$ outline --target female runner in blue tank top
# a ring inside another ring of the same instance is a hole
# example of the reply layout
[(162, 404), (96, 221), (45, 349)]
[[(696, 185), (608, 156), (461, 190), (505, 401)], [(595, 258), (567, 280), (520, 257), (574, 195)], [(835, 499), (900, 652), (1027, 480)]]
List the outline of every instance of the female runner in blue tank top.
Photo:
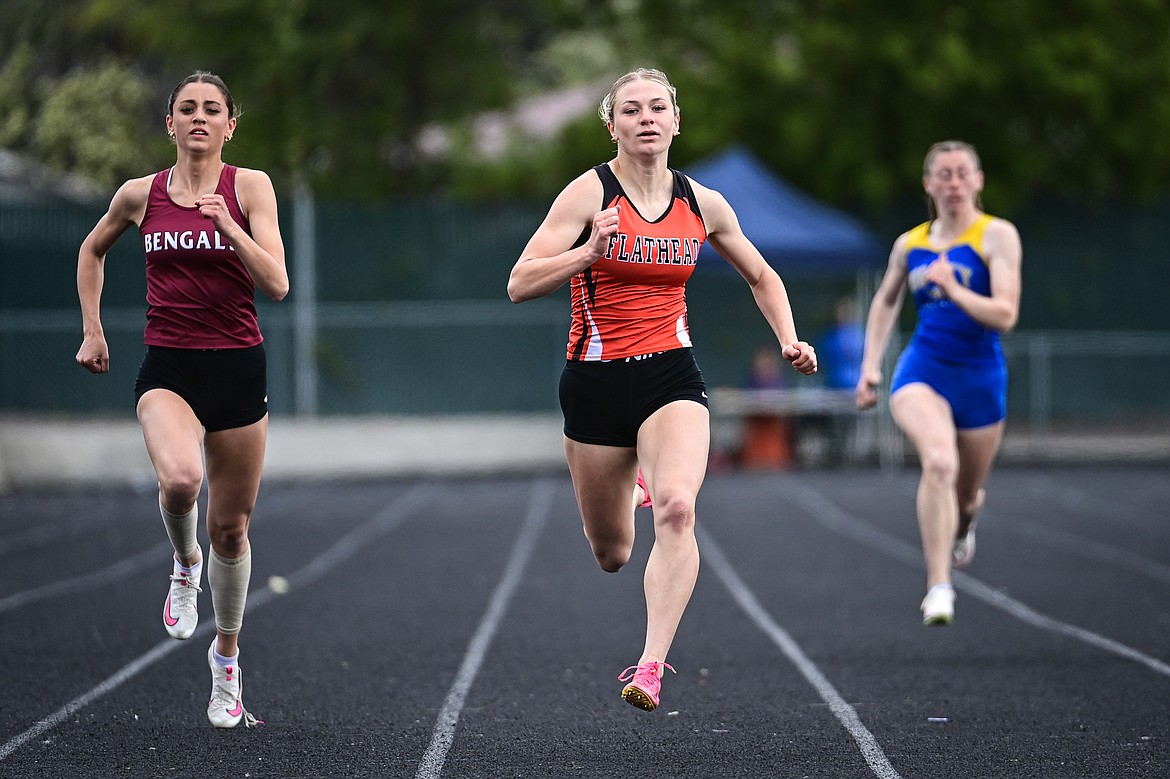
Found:
[(901, 235), (894, 243), (886, 270), (868, 314), (864, 355), (856, 395), (859, 408), (873, 407), (882, 378), (881, 362), (908, 286), (918, 310), (918, 326), (896, 364), (891, 382), (890, 407), (894, 420), (915, 447), (922, 469), (916, 503), (927, 573), (927, 594), (920, 606), (925, 624), (950, 624), (955, 608), (950, 569), (969, 565), (975, 551), (974, 522), (984, 500), (984, 484), (1001, 441), (1006, 411), (1006, 368), (999, 337), (1017, 323), (1021, 285), (1021, 241), (1013, 223), (983, 213), (980, 199), (984, 178), (976, 150), (967, 143), (948, 141), (933, 145), (925, 158), (923, 184), (929, 200), (931, 220)]

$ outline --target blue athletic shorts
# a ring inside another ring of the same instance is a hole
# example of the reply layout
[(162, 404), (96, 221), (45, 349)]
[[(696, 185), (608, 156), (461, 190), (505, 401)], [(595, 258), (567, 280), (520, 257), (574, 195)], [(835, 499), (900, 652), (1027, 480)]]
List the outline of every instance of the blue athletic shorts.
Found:
[(1007, 373), (1005, 364), (1002, 359), (995, 363), (974, 366), (943, 362), (925, 355), (911, 343), (899, 357), (892, 376), (890, 392), (891, 396), (903, 386), (913, 383), (922, 383), (931, 387), (950, 404), (957, 429), (973, 429), (997, 423), (1006, 418)]
[(148, 346), (135, 383), (136, 404), (148, 390), (160, 388), (173, 392), (186, 401), (206, 430), (211, 432), (247, 426), (260, 420), (267, 414), (266, 355), (263, 343), (252, 347), (206, 350)]
[(564, 435), (570, 439), (588, 444), (628, 447), (636, 447), (638, 430), (646, 419), (663, 406), (677, 400), (691, 400), (708, 407), (705, 382), (690, 348), (679, 348), (651, 355), (606, 361), (567, 361), (560, 380), (559, 397), (564, 419)]

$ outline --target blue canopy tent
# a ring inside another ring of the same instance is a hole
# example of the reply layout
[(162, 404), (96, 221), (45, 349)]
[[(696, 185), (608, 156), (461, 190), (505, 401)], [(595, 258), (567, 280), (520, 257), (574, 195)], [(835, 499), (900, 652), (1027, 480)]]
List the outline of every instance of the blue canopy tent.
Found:
[[(888, 255), (888, 245), (884, 245), (855, 218), (812, 199), (770, 172), (758, 159), (742, 147), (732, 147), (712, 157), (685, 168), (683, 172), (701, 184), (720, 192), (734, 209), (743, 230), (771, 266), (787, 280), (796, 275), (819, 278), (837, 286), (843, 278), (853, 277), (857, 311), (865, 311)], [(755, 390), (733, 387), (724, 379), (724, 386), (712, 388), (712, 408), (739, 421), (740, 425), (720, 425), (712, 434), (723, 441), (714, 445), (736, 450), (749, 467), (782, 467), (796, 455), (798, 438), (787, 418), (803, 416), (850, 417), (856, 413), (851, 390), (815, 390), (760, 398)], [(879, 442), (879, 454), (884, 464), (891, 440), (900, 441), (890, 427), (888, 413), (865, 417), (871, 439)], [(697, 260), (696, 272), (735, 271), (705, 242)], [(732, 367), (716, 364), (711, 351), (704, 354), (706, 374), (731, 376), (744, 365), (748, 355), (729, 352)], [(804, 321), (811, 342), (816, 346), (816, 329)], [(800, 297), (804, 299), (811, 286), (802, 281)], [(730, 309), (723, 309), (722, 316), (727, 319)], [(823, 447), (831, 446), (827, 436)]]
[[(686, 168), (683, 172), (698, 182), (722, 193), (736, 213), (744, 232), (770, 264), (783, 276), (801, 273), (840, 276), (884, 267), (888, 250), (855, 219), (844, 213), (817, 202), (773, 174), (755, 157), (743, 147), (733, 147)], [(731, 268), (708, 244), (704, 244), (699, 256), (696, 270), (718, 266)]]

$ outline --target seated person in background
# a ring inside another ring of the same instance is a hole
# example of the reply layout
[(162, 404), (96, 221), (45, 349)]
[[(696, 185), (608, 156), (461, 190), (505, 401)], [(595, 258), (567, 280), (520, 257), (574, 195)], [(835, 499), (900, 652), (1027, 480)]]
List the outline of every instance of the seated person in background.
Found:
[[(745, 416), (739, 442), (737, 462), (740, 467), (755, 470), (778, 470), (792, 466), (795, 461), (793, 424), (790, 418), (774, 413), (757, 413)], [(776, 345), (761, 344), (753, 354), (748, 373), (743, 383), (745, 390), (785, 390), (787, 383), (782, 368), (785, 363)]]
[(832, 389), (854, 390), (860, 377), (860, 366), (864, 349), (864, 328), (858, 316), (856, 303), (853, 298), (847, 296), (837, 300), (833, 308), (834, 323), (821, 337), (819, 350), (823, 357), (824, 370), (822, 372), (825, 387)]
[(785, 376), (781, 369), (784, 363), (777, 348), (773, 345), (761, 345), (755, 352), (751, 362), (750, 371), (744, 383), (745, 389), (780, 389), (786, 385)]
[[(833, 304), (833, 323), (820, 337), (824, 387), (831, 390), (854, 391), (860, 376), (860, 367), (864, 349), (864, 328), (858, 315), (858, 307), (852, 296), (843, 296)], [(842, 464), (850, 459), (850, 442), (854, 436), (857, 421), (851, 417), (833, 414), (807, 418), (803, 430), (810, 445), (813, 436), (821, 436), (822, 456), (830, 464)]]

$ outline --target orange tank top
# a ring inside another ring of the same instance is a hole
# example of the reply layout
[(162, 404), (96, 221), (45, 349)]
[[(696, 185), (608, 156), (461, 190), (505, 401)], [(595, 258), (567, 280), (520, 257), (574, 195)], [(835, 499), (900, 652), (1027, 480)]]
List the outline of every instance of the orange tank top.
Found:
[[(567, 351), (568, 360), (591, 361), (618, 359), (692, 346), (686, 317), (685, 284), (693, 272), (706, 232), (690, 181), (680, 172), (671, 170), (674, 180), (672, 201), (663, 214), (653, 221), (646, 220), (631, 203), (608, 163), (593, 167), (603, 185), (602, 210), (620, 204), (619, 226), (606, 254), (571, 279), (572, 320)], [(582, 246), (589, 237), (590, 228), (586, 228), (574, 246)]]

